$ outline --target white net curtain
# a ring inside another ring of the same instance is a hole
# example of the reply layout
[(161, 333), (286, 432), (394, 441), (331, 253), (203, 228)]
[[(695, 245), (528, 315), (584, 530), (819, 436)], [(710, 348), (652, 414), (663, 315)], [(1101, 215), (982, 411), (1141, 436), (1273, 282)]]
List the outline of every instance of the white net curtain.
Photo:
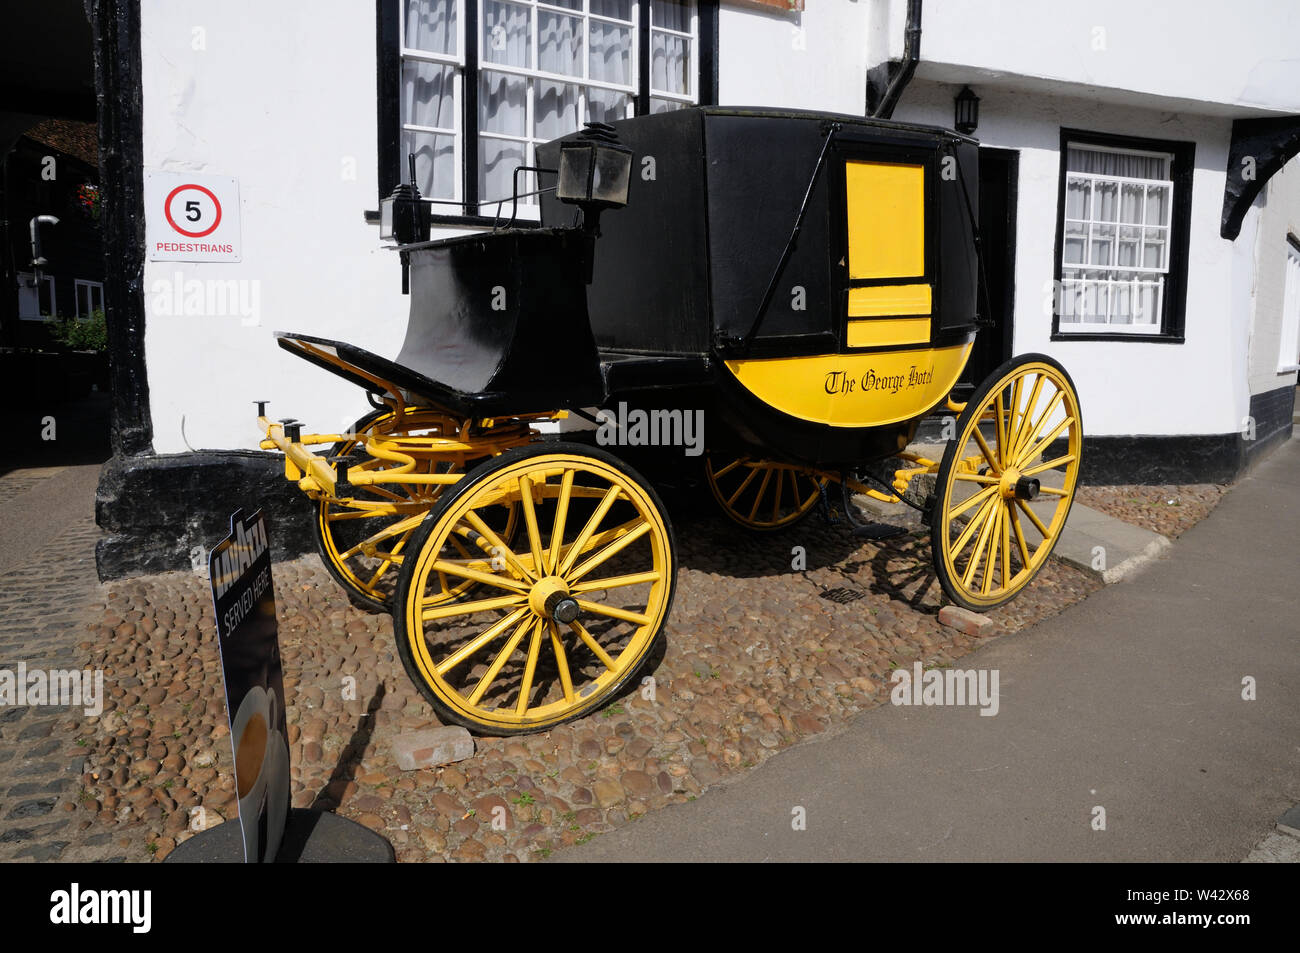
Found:
[[(512, 194), (514, 168), (535, 163), (535, 146), (579, 129), (585, 121), (610, 121), (633, 115), (638, 83), (636, 64), (637, 0), (406, 0), (403, 30), (402, 99), (402, 155), (416, 153), (417, 183), (425, 196), (454, 200), (459, 198), (460, 151), (468, 148), (477, 159), (479, 199), (486, 205)], [(696, 14), (693, 0), (640, 0), (651, 4), (651, 112), (661, 112), (694, 101)], [(457, 23), (460, 4), (479, 2), (479, 64), (478, 77), (465, 78)], [(458, 126), (459, 98), (465, 81), (478, 83), (478, 143), (463, 143)], [(521, 180), (522, 191), (534, 187), (532, 180)]]
[(1064, 233), (1062, 247), (1061, 329), (1067, 331), (1158, 332), (1168, 272), (1172, 209), (1171, 155), (1070, 145), (1066, 151), (1066, 187)]

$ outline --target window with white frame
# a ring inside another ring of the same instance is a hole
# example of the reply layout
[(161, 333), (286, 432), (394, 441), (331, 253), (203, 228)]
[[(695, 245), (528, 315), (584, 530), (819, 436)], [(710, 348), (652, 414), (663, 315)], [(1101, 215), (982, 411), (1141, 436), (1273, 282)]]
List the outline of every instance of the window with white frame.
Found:
[[(400, 149), (402, 180), (406, 179), (406, 156), (416, 155), (416, 181), (424, 197), (461, 204), (472, 191), (485, 214), (493, 213), (496, 200), (511, 197), (515, 167), (536, 164), (535, 146), (575, 131), (588, 121), (610, 121), (635, 115), (638, 97), (657, 113), (699, 102), (699, 17), (695, 0), (403, 0), (400, 27)], [(648, 63), (642, 64), (641, 32), (648, 25)], [(449, 213), (457, 211), (453, 204), (434, 208)], [(523, 179), (520, 191), (529, 191), (534, 183)], [(465, 110), (468, 94), (478, 109)], [(477, 24), (468, 36), (467, 20)]]
[(1277, 368), (1278, 374), (1300, 369), (1300, 240), (1293, 236), (1288, 236), (1281, 332), (1281, 340)]
[(50, 276), (43, 276), (37, 282), (33, 273), (18, 273), (18, 310), (19, 318), (25, 320), (45, 320), (57, 314), (54, 279)]
[(81, 318), (90, 318), (94, 312), (103, 310), (103, 283), (79, 279), (74, 281), (74, 289), (76, 300), (76, 317)]
[(1058, 328), (1061, 333), (1159, 334), (1170, 277), (1174, 203), (1173, 154), (1070, 142), (1065, 150), (1064, 197), (1061, 250), (1061, 289), (1058, 311)]

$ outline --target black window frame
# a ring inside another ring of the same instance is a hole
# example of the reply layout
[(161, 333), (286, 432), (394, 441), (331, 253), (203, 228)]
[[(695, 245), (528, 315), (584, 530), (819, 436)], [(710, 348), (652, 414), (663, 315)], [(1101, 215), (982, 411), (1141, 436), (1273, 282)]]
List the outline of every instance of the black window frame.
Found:
[[(1192, 192), (1195, 149), (1195, 141), (1153, 139), (1061, 127), (1060, 133), (1058, 185), (1051, 341), (1119, 341), (1178, 344), (1185, 343), (1186, 295), (1190, 245)], [(1166, 282), (1159, 332), (1148, 334), (1121, 332), (1061, 332), (1060, 327), (1060, 310), (1067, 168), (1067, 150), (1070, 143), (1171, 154), (1170, 177), (1174, 187), (1169, 250), (1169, 269)]]
[[(376, 0), (377, 37), (378, 175), (378, 201), (386, 197), (406, 178), (406, 161), (400, 153), (401, 132), (400, 97), (400, 22), (405, 0)], [(453, 205), (434, 205), (431, 220), (434, 225), (489, 227), (497, 220), (492, 216), (466, 213), (466, 209), (479, 205), (477, 164), (478, 118), (478, 43), (466, 41), (462, 103), (462, 204), (460, 214), (437, 211)], [(699, 29), (698, 74), (699, 105), (716, 105), (718, 97), (718, 34), (719, 0), (697, 0)], [(650, 2), (643, 0), (638, 5), (639, 66), (635, 110), (637, 116), (648, 113), (650, 98)], [(477, 37), (480, 0), (463, 0), (465, 37)], [(515, 224), (523, 227), (538, 226), (537, 222), (517, 220)]]

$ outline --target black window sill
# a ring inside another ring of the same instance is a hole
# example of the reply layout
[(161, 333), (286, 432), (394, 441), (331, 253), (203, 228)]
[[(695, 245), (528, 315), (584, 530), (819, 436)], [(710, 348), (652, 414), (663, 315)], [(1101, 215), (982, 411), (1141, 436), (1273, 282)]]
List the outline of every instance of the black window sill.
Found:
[[(431, 225), (489, 228), (499, 225), (504, 226), (510, 222), (509, 215), (500, 217), (476, 215), (435, 215), (430, 216)], [(540, 228), (543, 224), (537, 220), (517, 217), (512, 226), (516, 228)], [(376, 210), (367, 210), (363, 213), (366, 224), (380, 225), (380, 213)]]
[(1182, 344), (1186, 342), (1183, 335), (1159, 334), (1099, 333), (1064, 333), (1056, 332), (1049, 337), (1052, 342), (1082, 341), (1131, 342), (1173, 344)]

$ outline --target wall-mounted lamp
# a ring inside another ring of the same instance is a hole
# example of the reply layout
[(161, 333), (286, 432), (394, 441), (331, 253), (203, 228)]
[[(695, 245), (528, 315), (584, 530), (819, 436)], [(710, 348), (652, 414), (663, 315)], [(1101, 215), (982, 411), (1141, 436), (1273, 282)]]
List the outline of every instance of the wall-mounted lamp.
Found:
[(968, 135), (974, 132), (978, 126), (979, 114), (979, 99), (968, 86), (964, 86), (954, 99), (955, 109), (954, 129), (962, 133)]

